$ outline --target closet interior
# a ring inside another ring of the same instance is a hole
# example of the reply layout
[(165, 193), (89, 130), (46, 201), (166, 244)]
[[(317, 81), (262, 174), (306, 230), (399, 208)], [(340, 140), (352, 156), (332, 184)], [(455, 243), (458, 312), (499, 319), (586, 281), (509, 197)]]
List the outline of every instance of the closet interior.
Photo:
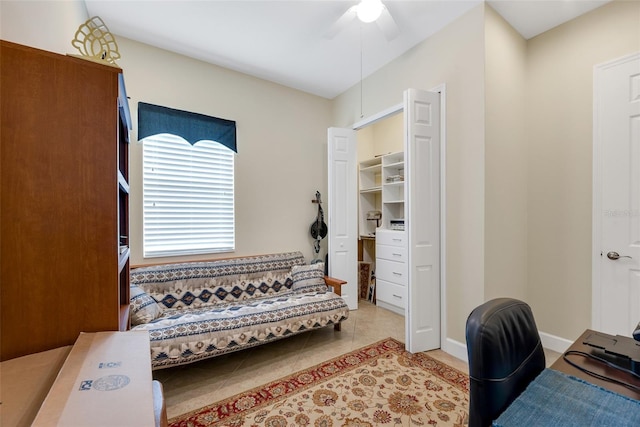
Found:
[(398, 113), (358, 130), (357, 135), (358, 170), (358, 282), (359, 298), (367, 300), (404, 316), (407, 294), (407, 241), (405, 231), (405, 195), (403, 123), (403, 114), (400, 110)]

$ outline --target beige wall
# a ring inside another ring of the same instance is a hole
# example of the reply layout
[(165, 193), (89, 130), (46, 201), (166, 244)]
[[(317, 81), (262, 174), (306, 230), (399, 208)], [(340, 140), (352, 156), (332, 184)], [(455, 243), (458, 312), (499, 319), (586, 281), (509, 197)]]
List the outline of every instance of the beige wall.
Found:
[[(317, 211), (310, 202), (317, 188), (326, 196), (326, 127), (348, 125), (402, 102), (402, 91), (409, 87), (429, 89), (445, 82), (447, 93), (446, 157), (447, 209), (447, 337), (464, 343), (464, 323), (469, 312), (484, 300), (505, 294), (523, 298), (532, 305), (540, 330), (570, 340), (591, 324), (591, 213), (592, 79), (593, 65), (640, 50), (640, 2), (616, 1), (525, 42), (488, 6), (480, 5), (364, 81), (362, 107), (358, 85), (330, 101), (118, 37), (134, 119), (138, 100), (237, 120), (239, 152), (236, 165), (237, 255), (300, 249), (310, 258), (313, 252), (308, 228)], [(77, 28), (87, 17), (82, 1), (30, 2), (1, 1), (0, 6), (0, 38), (62, 53), (74, 52), (71, 42)], [(131, 212), (133, 263), (141, 263), (141, 146), (134, 141), (131, 146)], [(378, 154), (374, 142), (367, 157)]]
[(78, 0), (36, 1), (13, 1), (1, 0), (0, 5), (0, 38), (17, 43), (55, 52), (63, 54), (70, 53), (79, 53), (71, 43), (79, 26), (87, 20), (88, 16), (84, 1)]
[(404, 151), (404, 125), (403, 114), (399, 113), (388, 117), (372, 125), (373, 131), (373, 147), (374, 155), (382, 155), (396, 152)]
[(360, 107), (359, 87), (354, 87), (334, 100), (334, 124), (344, 126), (360, 120), (360, 110), (367, 117), (400, 102), (402, 90), (407, 87), (430, 88), (440, 83), (447, 84), (447, 242), (447, 337), (464, 344), (464, 324), (469, 311), (483, 301), (500, 296), (521, 298), (532, 305), (541, 331), (570, 341), (591, 324), (591, 223), (592, 77), (593, 65), (640, 50), (640, 2), (615, 1), (528, 41), (523, 40), (490, 6), (481, 5), (364, 81), (363, 103)]
[(360, 162), (374, 157), (373, 138), (373, 130), (371, 126), (359, 130), (357, 133), (357, 161)]
[[(464, 327), (468, 313), (483, 300), (484, 260), (484, 38), (484, 7), (480, 5), (363, 81), (363, 116), (368, 117), (402, 102), (404, 89), (410, 88), (431, 89), (442, 83), (446, 83), (447, 155), (447, 218), (447, 321), (449, 329), (448, 337), (464, 343)], [(361, 119), (360, 89), (358, 84), (334, 99), (333, 126), (349, 126)]]
[[(130, 149), (130, 180), (131, 188), (130, 211), (132, 264), (164, 262), (162, 258), (142, 259), (142, 215), (141, 146), (137, 141), (137, 101), (143, 101), (235, 120), (238, 128), (238, 154), (236, 158), (236, 253), (193, 257), (189, 259), (236, 256), (294, 250), (300, 250), (309, 259), (313, 257), (313, 241), (308, 232), (317, 212), (316, 205), (311, 203), (317, 189), (326, 197), (326, 136), (330, 121), (331, 106), (328, 100), (158, 49), (116, 36), (122, 57), (118, 63), (125, 71), (125, 77), (134, 124)], [(89, 19), (83, 1), (4, 1), (0, 2), (0, 38), (60, 53), (77, 53), (71, 43), (78, 26)], [(326, 239), (322, 245), (321, 256), (326, 252)]]
[(527, 301), (533, 308), (539, 329), (546, 334), (572, 340), (591, 325), (591, 237), (593, 66), (640, 50), (640, 2), (615, 1), (525, 42), (487, 5), (485, 17), (486, 54), (485, 135), (485, 300), (500, 296), (512, 296)]
[[(132, 264), (151, 263), (184, 259), (206, 259), (299, 250), (309, 259), (313, 258), (313, 241), (310, 236), (309, 228), (317, 213), (317, 206), (311, 203), (318, 189), (326, 199), (327, 129), (330, 124), (330, 104), (328, 100), (120, 37), (118, 38), (122, 59), (118, 62), (124, 70), (134, 127), (130, 152), (131, 193), (130, 210)], [(178, 257), (142, 259), (142, 145), (137, 142), (137, 105), (140, 101), (237, 121), (238, 152), (235, 171), (236, 253), (183, 258)], [(322, 244), (321, 256), (326, 252), (326, 238)]]
[(536, 315), (538, 327), (548, 333), (569, 339), (575, 338), (586, 328), (591, 326), (592, 162), (593, 66), (640, 50), (640, 2), (615, 1), (528, 41), (527, 100), (526, 105), (528, 149), (528, 274), (527, 295)]
[(524, 105), (526, 66), (526, 41), (499, 15), (488, 5), (485, 9), (485, 218), (485, 300), (505, 296), (526, 300), (527, 272), (527, 149), (524, 127), (525, 121)]
[(394, 152), (403, 151), (404, 147), (403, 134), (404, 126), (403, 115), (398, 113), (358, 130), (357, 135), (358, 143), (357, 150), (358, 162), (370, 159), (374, 157)]

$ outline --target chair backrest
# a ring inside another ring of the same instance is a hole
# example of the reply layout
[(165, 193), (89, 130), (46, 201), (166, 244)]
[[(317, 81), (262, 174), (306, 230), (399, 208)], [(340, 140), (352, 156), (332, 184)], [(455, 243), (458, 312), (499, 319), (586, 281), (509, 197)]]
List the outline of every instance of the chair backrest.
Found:
[(470, 396), (469, 427), (485, 427), (491, 424), (545, 367), (545, 356), (532, 311), (527, 303), (509, 298), (498, 298), (484, 303), (472, 311), (467, 320), (466, 327), (466, 336), (469, 364), (470, 386)]

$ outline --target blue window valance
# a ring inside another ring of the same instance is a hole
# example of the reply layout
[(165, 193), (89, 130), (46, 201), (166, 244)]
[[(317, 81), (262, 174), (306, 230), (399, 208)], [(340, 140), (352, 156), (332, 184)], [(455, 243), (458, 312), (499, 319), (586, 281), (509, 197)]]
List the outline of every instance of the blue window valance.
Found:
[(228, 120), (151, 104), (138, 102), (138, 139), (141, 140), (149, 136), (164, 133), (168, 133), (182, 137), (192, 145), (201, 140), (211, 140), (224, 145), (237, 153), (236, 138), (236, 121)]

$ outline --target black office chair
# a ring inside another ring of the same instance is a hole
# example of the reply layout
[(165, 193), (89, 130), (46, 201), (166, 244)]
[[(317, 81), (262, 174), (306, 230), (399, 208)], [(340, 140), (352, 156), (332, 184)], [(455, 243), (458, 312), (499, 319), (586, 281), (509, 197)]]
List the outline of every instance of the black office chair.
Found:
[(467, 320), (466, 327), (466, 336), (469, 365), (470, 387), (469, 427), (481, 427), (490, 426), (493, 420), (497, 418), (545, 367), (545, 356), (532, 312), (529, 306), (524, 302), (509, 298), (499, 298), (484, 303), (472, 311)]

